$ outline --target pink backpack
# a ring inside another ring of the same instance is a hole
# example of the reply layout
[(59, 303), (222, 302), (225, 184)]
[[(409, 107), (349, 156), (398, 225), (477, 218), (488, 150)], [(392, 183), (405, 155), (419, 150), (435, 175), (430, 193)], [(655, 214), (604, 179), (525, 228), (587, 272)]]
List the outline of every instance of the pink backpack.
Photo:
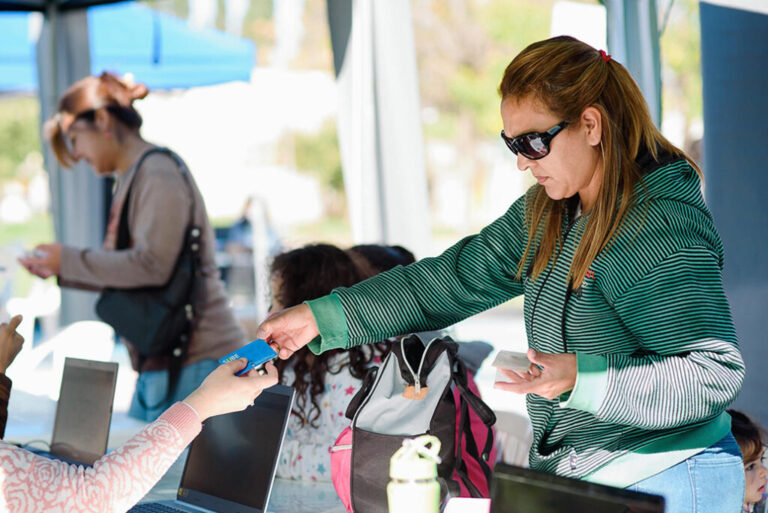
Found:
[(492, 466), (496, 459), (493, 425), (496, 416), (482, 400), (472, 376), (456, 356), (458, 346), (450, 338), (434, 339), (427, 346), (414, 334), (395, 344), (380, 368), (373, 367), (367, 375), (360, 390), (348, 405), (347, 414), (353, 424), (342, 431), (331, 450), (331, 470), (334, 486), (348, 513), (387, 513), (386, 486), (389, 480), (389, 459), (404, 439), (428, 433), (436, 435), (441, 441), (441, 463), (438, 467), (439, 476), (452, 496), (473, 497), (489, 497), (489, 485)]

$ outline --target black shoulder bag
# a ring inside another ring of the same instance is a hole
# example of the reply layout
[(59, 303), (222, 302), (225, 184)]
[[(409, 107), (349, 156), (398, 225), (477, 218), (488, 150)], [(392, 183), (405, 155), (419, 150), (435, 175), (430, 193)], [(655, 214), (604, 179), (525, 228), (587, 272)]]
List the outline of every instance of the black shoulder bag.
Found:
[(128, 224), (129, 206), (132, 189), (145, 159), (153, 153), (164, 153), (173, 158), (189, 190), (191, 199), (189, 223), (178, 259), (168, 282), (161, 286), (125, 289), (105, 288), (97, 301), (96, 312), (102, 320), (112, 326), (117, 334), (131, 343), (140, 356), (140, 367), (147, 358), (169, 357), (169, 382), (165, 400), (172, 395), (177, 384), (182, 362), (186, 356), (195, 320), (194, 302), (196, 278), (200, 268), (201, 228), (194, 223), (195, 205), (194, 189), (179, 158), (166, 148), (156, 148), (148, 151), (140, 158), (132, 181), (126, 194), (119, 223), (116, 250), (127, 249), (132, 245)]

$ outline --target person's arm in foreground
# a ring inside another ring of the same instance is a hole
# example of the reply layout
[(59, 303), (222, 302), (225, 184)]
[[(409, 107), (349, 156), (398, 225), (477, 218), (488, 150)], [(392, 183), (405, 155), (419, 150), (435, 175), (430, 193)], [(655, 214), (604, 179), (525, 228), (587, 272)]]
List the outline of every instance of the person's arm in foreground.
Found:
[(221, 366), (212, 372), (197, 389), (182, 402), (176, 403), (152, 423), (122, 446), (99, 459), (90, 469), (42, 457), (8, 444), (0, 443), (0, 510), (26, 513), (56, 511), (79, 512), (124, 512), (135, 504), (155, 485), (184, 449), (200, 431), (202, 421), (212, 416), (242, 410), (251, 405), (262, 390), (277, 383), (277, 371), (271, 364), (267, 366), (268, 375), (259, 377), (253, 370), (241, 378), (233, 375), (247, 364), (244, 358)]
[(12, 383), (11, 381), (5, 374), (7, 368), (13, 361), (20, 350), (24, 341), (24, 337), (15, 332), (22, 320), (22, 315), (16, 315), (7, 323), (0, 324), (0, 439), (4, 437), (5, 429), (7, 421), (7, 409)]

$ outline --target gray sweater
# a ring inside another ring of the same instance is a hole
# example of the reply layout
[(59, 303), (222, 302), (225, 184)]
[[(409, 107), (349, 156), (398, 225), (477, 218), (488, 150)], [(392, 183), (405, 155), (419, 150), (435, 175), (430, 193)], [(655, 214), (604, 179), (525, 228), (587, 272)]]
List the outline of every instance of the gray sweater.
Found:
[[(154, 153), (146, 158), (138, 175), (135, 166), (118, 176), (113, 201), (117, 208), (113, 216), (119, 219), (120, 209), (131, 181), (136, 177), (129, 201), (129, 229), (132, 239), (131, 248), (122, 250), (104, 249), (83, 249), (63, 245), (59, 281), (60, 286), (98, 291), (103, 288), (133, 288), (164, 285), (170, 277), (180, 251), (189, 222), (190, 200), (189, 191), (174, 160), (169, 155)], [(202, 278), (195, 301), (197, 324), (190, 344), (186, 365), (208, 358), (218, 358), (242, 346), (246, 341), (246, 335), (235, 319), (214, 260), (214, 233), (206, 212), (203, 199), (190, 173), (195, 196), (195, 223), (202, 228), (201, 268)], [(163, 367), (163, 363), (150, 361), (139, 370), (153, 370)], [(138, 360), (132, 350), (134, 367)]]

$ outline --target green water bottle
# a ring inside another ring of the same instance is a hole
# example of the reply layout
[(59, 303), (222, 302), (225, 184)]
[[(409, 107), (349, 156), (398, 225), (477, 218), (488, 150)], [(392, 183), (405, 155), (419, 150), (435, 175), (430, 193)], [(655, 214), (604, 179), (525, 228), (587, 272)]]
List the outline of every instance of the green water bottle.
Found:
[(413, 439), (407, 439), (403, 441), (403, 446), (395, 452), (390, 461), (390, 481), (387, 486), (389, 513), (438, 513), (440, 504), (440, 485), (437, 479), (437, 465), (440, 461), (439, 454), (441, 444), (437, 437), (430, 435), (423, 435)]

